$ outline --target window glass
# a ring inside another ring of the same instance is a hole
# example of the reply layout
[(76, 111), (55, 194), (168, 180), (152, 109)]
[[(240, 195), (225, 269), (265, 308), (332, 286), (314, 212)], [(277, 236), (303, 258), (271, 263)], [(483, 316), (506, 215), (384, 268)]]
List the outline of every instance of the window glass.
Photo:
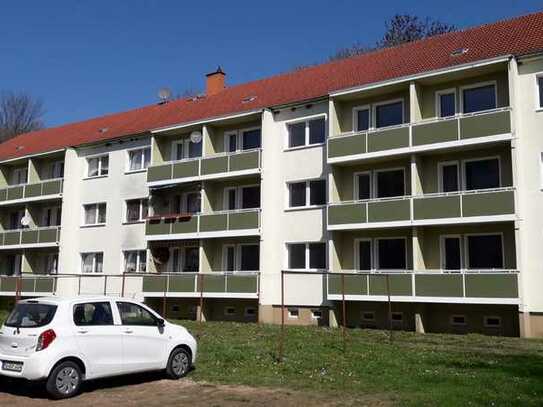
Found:
[(405, 195), (404, 174), (404, 169), (399, 169), (395, 170), (381, 171), (376, 173), (377, 183), (377, 198), (388, 197), (401, 196)]
[(305, 135), (306, 123), (302, 122), (288, 125), (289, 139), (289, 147), (296, 147), (305, 145)]
[(104, 156), (100, 158), (100, 164), (101, 168), (100, 175), (108, 175), (109, 165), (109, 158), (108, 156)]
[(36, 328), (44, 326), (50, 323), (53, 319), (57, 309), (56, 305), (29, 303), (18, 303), (8, 317), (4, 325), (8, 327), (32, 328)]
[(102, 273), (103, 269), (103, 253), (83, 253), (82, 256), (82, 273)]
[(91, 225), (96, 223), (97, 213), (97, 207), (94, 203), (90, 205), (85, 205), (84, 207), (85, 217), (84, 221), (86, 225)]
[(235, 269), (235, 247), (233, 246), (228, 246), (225, 248), (226, 252), (225, 256), (226, 256), (225, 262), (226, 270), (224, 271), (234, 271)]
[(358, 110), (356, 111), (357, 119), (357, 126), (356, 131), (364, 131), (369, 129), (370, 125), (370, 110), (368, 109), (364, 109), (362, 110)]
[(183, 141), (175, 143), (175, 154), (173, 159), (176, 160), (180, 160), (184, 159), (184, 142)]
[(309, 120), (309, 144), (317, 144), (324, 143), (325, 139), (325, 118), (318, 118), (320, 119)]
[(242, 209), (256, 208), (260, 208), (260, 186), (253, 186), (251, 187), (244, 187), (241, 189)]
[(232, 210), (236, 209), (236, 197), (236, 189), (232, 188), (234, 189), (228, 189), (227, 192), (227, 210)]
[(468, 242), (469, 263), (468, 266), (471, 269), (489, 269), (494, 268), (499, 269), (503, 267), (502, 242), (501, 235), (481, 235), (477, 236), (467, 236)]
[(191, 214), (198, 213), (201, 211), (201, 196), (200, 192), (191, 192), (193, 193), (189, 193), (186, 195), (187, 203), (187, 212)]
[(97, 302), (95, 303), (76, 304), (73, 309), (73, 320), (76, 326), (96, 326), (113, 325), (113, 318), (110, 302)]
[(124, 302), (117, 302), (117, 304), (123, 325), (142, 326), (156, 326), (157, 322), (156, 318), (148, 311), (142, 307), (136, 304)]
[(141, 202), (140, 198), (135, 200), (130, 200), (126, 202), (127, 208), (126, 221), (129, 222), (135, 222), (141, 220), (140, 211), (141, 206)]
[(306, 269), (305, 258), (305, 252), (306, 246), (303, 242), (302, 244), (290, 244), (288, 247), (289, 263), (288, 265), (289, 269)]
[(387, 269), (402, 270), (406, 269), (406, 244), (405, 239), (380, 239), (378, 243), (379, 269)]
[(59, 161), (52, 164), (51, 169), (51, 174), (50, 174), (52, 179), (59, 178), (63, 178), (64, 176), (64, 163), (63, 161)]
[(20, 229), (23, 227), (21, 223), (22, 218), (24, 217), (25, 211), (23, 210), (18, 210), (10, 213), (10, 215), (9, 220), (10, 218), (9, 225), (11, 230)]
[(195, 143), (191, 142), (187, 143), (189, 144), (188, 152), (189, 158), (194, 158), (201, 157), (202, 155), (202, 142), (200, 141), (199, 143)]
[(16, 168), (11, 171), (10, 181), (10, 185), (16, 185), (25, 184), (27, 183), (28, 171), (27, 167), (19, 167), (21, 168)]
[(455, 162), (455, 164), (446, 164), (441, 167), (441, 172), (442, 182), (441, 184), (442, 188), (442, 192), (453, 192), (459, 190), (458, 166)]
[(257, 129), (253, 130), (245, 131), (242, 134), (242, 144), (243, 150), (255, 149), (261, 147), (261, 129)]
[(316, 180), (309, 182), (310, 190), (310, 205), (321, 205), (325, 204), (327, 200), (326, 197), (326, 184), (325, 180)]
[(124, 272), (127, 273), (146, 272), (146, 250), (134, 250), (130, 251), (124, 251), (125, 263), (125, 267)]
[(364, 241), (359, 241), (358, 246), (359, 265), (359, 270), (372, 270), (372, 264), (371, 241), (367, 240), (362, 240)]
[(469, 113), (493, 109), (497, 106), (496, 102), (495, 85), (488, 85), (480, 87), (465, 89), (463, 91), (463, 113)]
[(199, 247), (185, 247), (185, 260), (183, 270), (185, 272), (199, 272)]
[(500, 187), (499, 163), (499, 159), (487, 159), (485, 160), (469, 161), (465, 163), (466, 190), (475, 190), (492, 188), (496, 188)]
[(378, 105), (375, 107), (376, 117), (376, 127), (383, 127), (402, 124), (403, 122), (403, 104), (401, 101), (388, 104)]
[(290, 207), (295, 207), (306, 206), (306, 182), (301, 182), (299, 183), (293, 183), (289, 184), (290, 194)]
[(309, 243), (309, 269), (326, 269), (326, 243)]
[(228, 147), (227, 151), (229, 152), (233, 152), (237, 151), (237, 134), (231, 134), (227, 136), (228, 138)]
[(240, 271), (258, 271), (260, 267), (259, 264), (259, 245), (242, 245), (240, 251), (241, 249), (241, 264)]
[(444, 246), (445, 255), (444, 264), (444, 268), (448, 270), (458, 270), (462, 268), (461, 261), (461, 243), (460, 238), (456, 237), (445, 237), (443, 242)]
[(447, 117), (456, 115), (455, 100), (455, 93), (448, 93), (446, 94), (440, 94), (439, 97), (440, 113), (439, 111), (440, 117)]
[(141, 149), (129, 151), (129, 170), (132, 171), (140, 170), (148, 167), (150, 159), (150, 154), (151, 148), (145, 148)]
[(539, 107), (542, 108), (543, 108), (543, 77), (539, 77), (537, 81), (538, 83), (538, 87), (539, 103)]
[(371, 198), (370, 180), (371, 180), (370, 174), (358, 174), (357, 177), (358, 194), (356, 198), (360, 200), (366, 200)]

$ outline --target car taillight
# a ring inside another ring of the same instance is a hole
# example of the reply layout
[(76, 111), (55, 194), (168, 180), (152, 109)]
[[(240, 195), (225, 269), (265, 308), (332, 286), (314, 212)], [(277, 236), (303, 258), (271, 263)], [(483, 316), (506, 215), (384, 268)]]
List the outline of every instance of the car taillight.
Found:
[(36, 351), (40, 351), (45, 349), (54, 341), (56, 337), (56, 333), (51, 329), (45, 331), (39, 336), (36, 348)]

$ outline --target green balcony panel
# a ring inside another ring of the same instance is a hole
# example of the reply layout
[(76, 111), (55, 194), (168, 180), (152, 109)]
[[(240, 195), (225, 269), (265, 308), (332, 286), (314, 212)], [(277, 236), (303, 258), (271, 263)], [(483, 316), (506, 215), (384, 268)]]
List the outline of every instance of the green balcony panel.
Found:
[(378, 131), (368, 134), (368, 152), (374, 152), (392, 149), (409, 147), (409, 127), (402, 127), (386, 130)]
[(54, 278), (49, 278), (41, 277), (36, 279), (35, 292), (40, 293), (50, 293), (54, 292), (55, 283)]
[(461, 138), (464, 139), (497, 135), (507, 134), (511, 133), (511, 120), (509, 111), (505, 111), (503, 112), (498, 112), (494, 113), (477, 115), (460, 119), (460, 130)]
[(460, 195), (455, 196), (448, 196), (413, 199), (414, 211), (414, 219), (417, 220), (461, 217), (460, 206)]
[(467, 217), (474, 216), (484, 216), (503, 215), (514, 214), (514, 191), (502, 191), (499, 192), (471, 194), (467, 194), (462, 197), (463, 216)]
[(60, 194), (62, 191), (62, 187), (63, 181), (59, 179), (59, 180), (48, 181), (43, 183), (42, 190), (42, 194), (45, 195), (49, 195)]
[(364, 133), (351, 136), (332, 138), (328, 140), (328, 158), (337, 158), (339, 157), (366, 153), (366, 140), (368, 134)]
[(36, 277), (23, 277), (21, 280), (21, 291), (24, 292), (34, 292), (35, 290), (35, 283)]
[(38, 243), (38, 237), (39, 233), (38, 230), (24, 230), (23, 232), (22, 230), (21, 244), (33, 244)]
[(197, 216), (192, 216), (189, 221), (185, 220), (176, 220), (176, 221), (172, 223), (172, 233), (174, 234), (193, 233), (197, 233), (197, 228), (198, 220)]
[(214, 215), (200, 215), (200, 232), (224, 231), (227, 230), (227, 214), (218, 214)]
[(201, 175), (207, 175), (221, 173), (226, 173), (228, 170), (228, 157), (224, 156), (219, 157), (207, 158), (202, 160), (201, 165)]
[(465, 276), (466, 282), (466, 297), (489, 298), (518, 298), (518, 278), (516, 274), (468, 274)]
[[(412, 274), (407, 275), (388, 275), (390, 294), (392, 296), (412, 296)], [(373, 275), (369, 276), (369, 295), (380, 295), (378, 296), (388, 295), (387, 286), (387, 274), (382, 274), (380, 275)]]
[(397, 200), (373, 202), (368, 203), (368, 222), (379, 222), (402, 221), (410, 220), (410, 199), (400, 199), (402, 200)]
[(201, 278), (198, 279), (197, 287), (199, 292), (202, 291), (202, 287), (201, 284), (203, 284), (203, 288), (203, 292), (208, 293), (225, 293), (225, 276), (221, 274), (217, 275), (203, 274)]
[(172, 164), (166, 164), (164, 165), (152, 166), (148, 167), (147, 172), (147, 181), (150, 182), (169, 180), (172, 178)]
[(12, 187), (8, 188), (7, 193), (7, 200), (12, 200), (21, 199), (23, 198), (23, 194), (24, 188), (23, 186), (14, 186), (16, 187)]
[(58, 230), (57, 228), (54, 228), (50, 229), (44, 229), (39, 231), (39, 243), (48, 243), (55, 242), (58, 240), (57, 235)]
[(240, 275), (232, 275), (227, 277), (227, 293), (238, 293), (257, 294), (257, 281), (258, 277), (255, 275), (250, 275), (246, 276)]
[(156, 292), (163, 293), (166, 289), (166, 276), (155, 275), (155, 276), (150, 275), (148, 276), (144, 276), (142, 284), (143, 292)]
[(4, 235), (4, 245), (16, 245), (20, 244), (20, 241), (21, 235), (20, 231), (14, 231), (12, 232), (5, 232)]
[(13, 277), (1, 277), (0, 280), (0, 291), (5, 292), (17, 291), (16, 290), (16, 281), (17, 279)]
[(233, 213), (229, 214), (229, 230), (257, 229), (259, 226), (259, 212), (255, 211), (256, 212), (247, 212)]
[(335, 205), (328, 207), (328, 224), (331, 225), (352, 224), (365, 223), (367, 220), (366, 207), (366, 203), (359, 203), (357, 204), (353, 204)]
[(413, 145), (416, 146), (438, 143), (454, 141), (458, 140), (458, 119), (452, 119), (448, 120), (443, 120), (435, 122), (423, 124), (414, 125), (412, 129)]
[(192, 274), (188, 275), (169, 275), (169, 284), (168, 291), (173, 292), (182, 293), (180, 292), (189, 293), (194, 293), (196, 288), (195, 279), (196, 277)]
[[(362, 274), (358, 275), (354, 274), (355, 275), (344, 275), (344, 295), (367, 295), (367, 275)], [(342, 295), (342, 275), (332, 273), (328, 275), (328, 293), (331, 295)]]
[(240, 153), (230, 156), (230, 166), (229, 171), (239, 171), (255, 169), (259, 168), (259, 151), (253, 151), (246, 153)]
[(463, 297), (463, 288), (462, 275), (458, 274), (437, 274), (433, 275), (429, 274), (424, 274), (422, 275), (415, 275), (415, 288), (417, 296), (428, 297)]
[(0, 201), (5, 201), (7, 198), (7, 190), (5, 187), (4, 189), (0, 189)]
[(24, 191), (24, 197), (27, 198), (38, 197), (42, 195), (42, 186), (41, 182), (36, 184), (29, 184), (25, 186)]
[(191, 177), (195, 177), (199, 176), (199, 160), (191, 160), (184, 162), (178, 162), (173, 164), (173, 179), (179, 179)]
[(159, 220), (161, 221), (148, 221), (146, 225), (146, 234), (149, 235), (157, 235), (170, 234), (171, 232), (171, 221)]

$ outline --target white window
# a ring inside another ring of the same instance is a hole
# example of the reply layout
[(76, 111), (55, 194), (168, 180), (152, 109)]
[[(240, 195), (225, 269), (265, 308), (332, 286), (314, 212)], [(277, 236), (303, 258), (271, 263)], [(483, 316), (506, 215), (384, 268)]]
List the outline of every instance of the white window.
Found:
[(495, 82), (487, 82), (489, 83), (484, 83), (467, 86), (461, 88), (461, 100), (460, 100), (463, 113), (471, 113), (494, 109), (497, 107), (497, 87)]
[(49, 253), (44, 256), (43, 261), (43, 272), (46, 274), (54, 274), (58, 272), (58, 253)]
[(124, 273), (142, 273), (146, 272), (147, 259), (147, 255), (146, 250), (131, 250), (127, 251), (124, 251)]
[(543, 190), (543, 152), (541, 153), (540, 154), (540, 189)]
[(441, 117), (441, 118), (454, 116), (456, 113), (456, 91), (453, 87), (452, 89), (443, 90), (436, 92), (436, 111), (437, 117)]
[(324, 144), (326, 137), (326, 122), (325, 117), (318, 117), (320, 118), (311, 119), (299, 122), (291, 123), (287, 124), (288, 136), (288, 148), (293, 148), (305, 146)]
[(447, 162), (442, 162), (438, 163), (438, 192), (454, 192), (460, 190), (460, 167), (458, 161), (449, 161)]
[(500, 233), (495, 234), (472, 234), (466, 235), (465, 242), (465, 251), (467, 255), (467, 268), (474, 270), (495, 269), (503, 269), (504, 265), (503, 235)]
[(226, 152), (233, 152), (261, 148), (261, 128), (252, 128), (248, 129), (228, 131), (224, 133), (224, 143)]
[(26, 166), (24, 167), (15, 168), (11, 170), (10, 179), (10, 185), (16, 185), (25, 184), (29, 181), (27, 181), (28, 175), (28, 167)]
[(92, 204), (87, 204), (83, 206), (84, 210), (84, 216), (83, 225), (102, 225), (106, 223), (106, 203), (96, 203)]
[(291, 243), (287, 244), (287, 268), (291, 270), (322, 270), (327, 268), (327, 262), (326, 243), (322, 242), (310, 242), (306, 243)]
[(460, 235), (444, 235), (440, 237), (441, 268), (447, 270), (459, 270), (463, 268), (463, 260), (462, 239)]
[(184, 213), (191, 214), (198, 214), (201, 210), (201, 191), (192, 191), (190, 192), (186, 192), (181, 195), (173, 197), (173, 199), (171, 202), (171, 212), (175, 214), (180, 214)]
[(63, 178), (64, 176), (64, 161), (57, 161), (52, 163), (51, 168), (50, 178), (53, 179)]
[(309, 207), (325, 205), (327, 201), (326, 181), (322, 179), (313, 180), (296, 182), (291, 182), (287, 184), (288, 188), (288, 207), (290, 208)]
[(140, 199), (134, 199), (126, 201), (126, 209), (125, 222), (130, 223), (137, 222), (145, 220), (148, 215), (148, 198), (142, 198)]
[(258, 244), (241, 244), (235, 245), (231, 244), (223, 245), (222, 257), (223, 269), (225, 272), (242, 271), (258, 271), (260, 268), (260, 253)]
[(311, 312), (311, 316), (313, 320), (320, 320), (322, 317), (322, 311), (319, 309), (312, 309)]
[(186, 246), (184, 247), (176, 247), (170, 249), (170, 256), (168, 262), (167, 268), (169, 272), (199, 272), (199, 254), (200, 254), (198, 246)]
[(536, 76), (536, 95), (537, 99), (536, 104), (536, 108), (539, 110), (543, 109), (543, 73), (541, 73)]
[(502, 322), (501, 317), (497, 316), (484, 316), (483, 320), (484, 324), (484, 327), (489, 328), (500, 328), (502, 324)]
[(87, 158), (87, 177), (89, 178), (103, 176), (107, 176), (109, 169), (109, 155), (103, 155), (103, 156)]
[(404, 102), (402, 98), (397, 100), (387, 101), (374, 104), (373, 107), (373, 122), (375, 128), (379, 128), (398, 125), (404, 123)]
[(256, 208), (260, 208), (260, 185), (250, 185), (252, 186), (231, 187), (225, 188), (223, 196), (223, 206), (224, 210), (247, 209)]
[(358, 106), (353, 109), (353, 132), (368, 131), (371, 127), (371, 110), (369, 105), (365, 106)]
[(42, 213), (42, 226), (46, 227), (53, 226), (59, 226), (61, 223), (61, 206), (54, 206), (48, 207), (43, 208)]
[(450, 320), (450, 324), (453, 326), (466, 326), (467, 324), (465, 315), (451, 315)]
[(178, 140), (173, 142), (171, 151), (172, 155), (171, 159), (174, 161), (182, 160), (192, 158), (197, 158), (202, 156), (202, 141), (197, 143), (193, 143), (190, 139), (186, 138), (182, 140)]
[(103, 273), (103, 252), (93, 252), (91, 253), (81, 253), (82, 263), (82, 273)]
[(298, 319), (299, 317), (299, 309), (297, 308), (289, 308), (288, 311), (288, 318), (291, 319)]
[(136, 149), (128, 151), (128, 172), (142, 170), (147, 168), (149, 164), (151, 156), (151, 147), (146, 147), (144, 148)]
[(489, 158), (484, 158), (472, 159), (463, 161), (463, 182), (465, 190), (477, 190), (497, 188), (501, 187), (501, 166), (499, 157), (491, 157)]

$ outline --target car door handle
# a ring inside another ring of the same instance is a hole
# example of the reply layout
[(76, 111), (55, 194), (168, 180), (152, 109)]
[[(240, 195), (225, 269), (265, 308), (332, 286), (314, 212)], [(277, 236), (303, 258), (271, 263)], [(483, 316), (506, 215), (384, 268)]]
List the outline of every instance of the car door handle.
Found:
[(132, 334), (133, 332), (133, 330), (127, 329), (123, 331), (125, 334)]
[(77, 332), (81, 334), (85, 334), (89, 332), (88, 330), (81, 329), (77, 331)]

